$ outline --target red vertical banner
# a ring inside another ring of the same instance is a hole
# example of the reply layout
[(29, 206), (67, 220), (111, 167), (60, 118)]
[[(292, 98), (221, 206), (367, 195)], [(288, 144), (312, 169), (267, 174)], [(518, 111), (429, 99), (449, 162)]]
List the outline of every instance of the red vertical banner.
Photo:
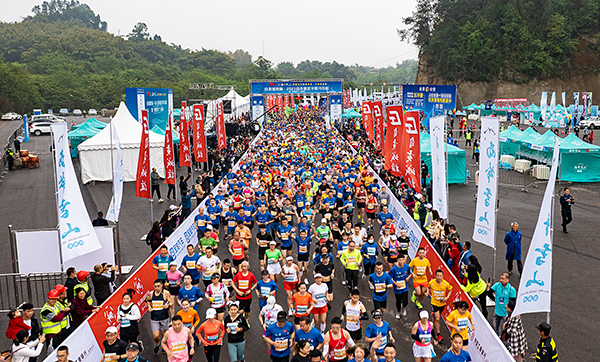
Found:
[(143, 109), (141, 122), (142, 126), (142, 130), (139, 155), (138, 160), (138, 165), (136, 177), (136, 197), (151, 198), (150, 182), (149, 137), (148, 111)]
[(284, 98), (284, 109), (286, 109), (290, 106), (289, 102), (289, 98), (288, 95), (285, 95)]
[(217, 104), (217, 108), (216, 129), (218, 142), (218, 146), (220, 151), (226, 147), (226, 135), (224, 119), (223, 110), (223, 104), (220, 100)]
[(419, 122), (419, 111), (409, 111), (404, 115), (401, 130), (399, 161), (399, 170), (404, 179), (412, 189), (419, 193), (421, 192), (420, 157), (420, 145)]
[(191, 163), (190, 144), (189, 138), (188, 123), (186, 117), (186, 102), (182, 100), (182, 105), (180, 121), (180, 165), (182, 166), (191, 167)]
[(176, 178), (175, 173), (175, 165), (173, 148), (172, 131), (172, 112), (170, 112), (168, 121), (166, 127), (165, 133), (164, 150), (163, 157), (164, 161), (165, 175), (165, 179), (164, 183), (167, 184), (175, 185)]
[(375, 126), (375, 145), (378, 149), (383, 150), (383, 139), (384, 135), (383, 130), (384, 132), (383, 125), (383, 108), (382, 101), (372, 102), (372, 109)]
[(362, 109), (363, 125), (365, 129), (369, 139), (372, 141), (374, 140), (373, 129), (373, 118), (372, 107), (371, 102), (363, 102)]
[(290, 107), (295, 108), (294, 97), (293, 95), (289, 95)]
[(399, 177), (402, 176), (399, 166), (400, 156), (400, 147), (403, 118), (403, 111), (402, 106), (387, 106), (387, 115), (388, 125), (387, 132), (385, 136), (384, 151), (385, 160), (384, 165), (385, 169), (395, 176)]
[(283, 106), (283, 96), (277, 96), (277, 99), (278, 111), (282, 111), (284, 109)]
[(208, 162), (207, 155), (207, 150), (205, 133), (204, 126), (204, 110), (202, 104), (195, 104), (193, 107), (193, 140), (194, 154), (196, 162)]

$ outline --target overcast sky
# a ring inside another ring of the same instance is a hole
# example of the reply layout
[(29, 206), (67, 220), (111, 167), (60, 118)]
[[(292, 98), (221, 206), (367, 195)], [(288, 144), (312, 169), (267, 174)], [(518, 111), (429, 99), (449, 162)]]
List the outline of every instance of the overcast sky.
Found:
[[(402, 18), (410, 15), (415, 9), (416, 0), (359, 1), (355, 0), (309, 0), (299, 1), (277, 0), (167, 0), (79, 0), (88, 5), (108, 23), (108, 31), (115, 34), (128, 34), (137, 22), (146, 22), (151, 35), (159, 34), (166, 43), (174, 43), (193, 50), (204, 48), (225, 51), (245, 50), (252, 54), (253, 60), (262, 55), (264, 41), (264, 56), (276, 64), (283, 61), (292, 61), (295, 65), (304, 60), (335, 61), (349, 65), (356, 64), (379, 67), (393, 65), (405, 59), (417, 59), (418, 53), (416, 47), (400, 41), (396, 29), (403, 27)], [(0, 22), (16, 22), (31, 14), (33, 6), (41, 4), (43, 0), (1, 0)]]

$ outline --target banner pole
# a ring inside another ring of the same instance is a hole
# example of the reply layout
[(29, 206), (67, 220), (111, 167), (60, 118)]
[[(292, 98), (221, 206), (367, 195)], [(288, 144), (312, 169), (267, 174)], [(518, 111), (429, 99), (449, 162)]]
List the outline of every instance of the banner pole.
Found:
[(123, 282), (123, 274), (122, 267), (121, 252), (120, 237), (119, 228), (119, 224), (118, 220), (115, 221), (116, 227), (116, 249), (118, 264), (120, 283), (121, 285)]
[[(446, 180), (445, 181), (446, 202), (444, 206), (446, 210), (447, 220), (447, 224), (449, 221), (449, 172), (448, 168), (449, 166), (448, 162), (447, 147), (447, 142), (445, 142), (442, 137), (442, 141), (444, 142), (444, 151)], [(443, 137), (447, 137), (447, 127), (446, 116), (444, 119), (444, 129), (445, 131)]]
[(151, 226), (152, 226), (154, 222), (153, 211), (153, 199), (151, 198), (149, 199), (150, 207), (151, 224)]
[(52, 129), (51, 133), (52, 139), (52, 154), (53, 158), (52, 162), (53, 168), (53, 172), (55, 195), (57, 221), (57, 227), (56, 227), (58, 235), (58, 244), (60, 260), (61, 272), (64, 271), (62, 245), (60, 231), (60, 216), (58, 212), (58, 194), (57, 181), (56, 158), (56, 145), (54, 142), (54, 132)]

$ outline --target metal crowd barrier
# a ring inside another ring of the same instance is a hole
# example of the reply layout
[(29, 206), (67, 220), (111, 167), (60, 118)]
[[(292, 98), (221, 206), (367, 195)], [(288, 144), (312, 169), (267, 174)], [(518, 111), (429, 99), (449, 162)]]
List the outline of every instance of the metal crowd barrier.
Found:
[(25, 302), (29, 302), (33, 304), (36, 309), (40, 309), (47, 302), (47, 294), (55, 285), (63, 283), (64, 273), (56, 272), (58, 273), (32, 273), (27, 275), (18, 273), (0, 274), (0, 313), (7, 312)]
[[(508, 165), (503, 166), (499, 166), (498, 171), (498, 184), (499, 186), (520, 188), (522, 192), (528, 192), (528, 189), (532, 187), (538, 187), (539, 184), (547, 184), (547, 179), (537, 171), (534, 165), (526, 169), (516, 169), (515, 167)], [(467, 164), (467, 170), (469, 178), (475, 181), (476, 185), (478, 185), (478, 177), (485, 177), (483, 175), (478, 174), (479, 168), (479, 164)]]

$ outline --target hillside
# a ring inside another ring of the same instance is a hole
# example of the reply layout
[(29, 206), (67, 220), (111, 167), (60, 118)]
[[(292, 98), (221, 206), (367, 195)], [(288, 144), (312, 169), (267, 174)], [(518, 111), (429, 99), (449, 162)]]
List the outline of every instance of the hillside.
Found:
[(496, 97), (526, 97), (539, 104), (541, 91), (600, 91), (600, 0), (486, 0), (419, 0), (417, 10), (409, 17), (404, 19), (405, 29), (399, 31), (401, 38), (412, 42), (420, 48), (419, 68), (416, 83), (458, 84), (463, 104)]
[(335, 77), (344, 79), (346, 87), (389, 84), (400, 84), (414, 81), (418, 62), (410, 60), (392, 67), (378, 69), (356, 65), (348, 66), (335, 62), (305, 61), (295, 65), (289, 61), (276, 65), (261, 56), (253, 60), (252, 55), (241, 49), (226, 53), (208, 49), (190, 50), (175, 44), (166, 44), (157, 33), (152, 37), (145, 23), (139, 23), (125, 36), (117, 36), (107, 32), (108, 25), (85, 4), (72, 0), (51, 0), (33, 8), (32, 15), (17, 23), (0, 23), (0, 111), (30, 112), (34, 108), (77, 108), (81, 109), (115, 107), (123, 100), (126, 87), (150, 87), (173, 88), (175, 102), (196, 98), (216, 98), (223, 95), (222, 91), (206, 90), (202, 92), (188, 89), (190, 83), (210, 83), (236, 86), (237, 91), (244, 96), (249, 92), (248, 80), (286, 78), (298, 79)]

